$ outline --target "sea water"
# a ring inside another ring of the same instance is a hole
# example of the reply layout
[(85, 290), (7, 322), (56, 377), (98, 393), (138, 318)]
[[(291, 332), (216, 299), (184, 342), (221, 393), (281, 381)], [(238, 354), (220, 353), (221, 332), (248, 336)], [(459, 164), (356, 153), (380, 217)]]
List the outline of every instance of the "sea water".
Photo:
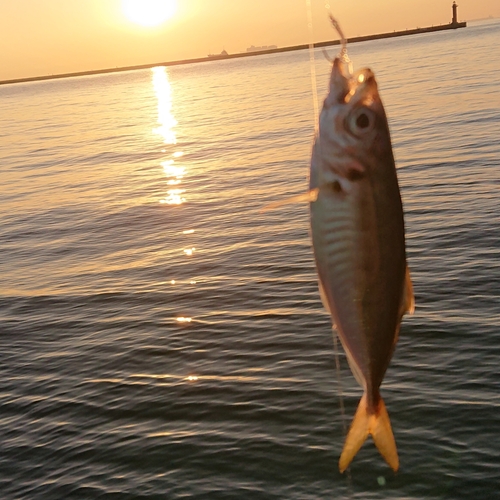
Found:
[[(5, 499), (348, 499), (496, 499), (500, 485), (500, 83), (499, 21), (488, 21), (457, 30), (353, 44), (348, 49), (356, 69), (368, 65), (375, 72), (389, 118), (405, 212), (408, 257), (416, 296), (416, 314), (405, 318), (396, 351), (382, 386), (402, 464), (394, 475), (369, 440), (354, 459), (349, 474), (340, 475), (337, 464), (345, 433), (361, 395), (342, 354), (337, 376), (331, 323), (320, 302), (308, 228), (308, 206), (300, 203), (262, 211), (267, 204), (306, 192), (309, 157), (315, 127), (308, 51), (302, 51), (165, 68), (0, 86), (0, 498)], [(315, 51), (318, 96), (326, 95), (330, 64)]]

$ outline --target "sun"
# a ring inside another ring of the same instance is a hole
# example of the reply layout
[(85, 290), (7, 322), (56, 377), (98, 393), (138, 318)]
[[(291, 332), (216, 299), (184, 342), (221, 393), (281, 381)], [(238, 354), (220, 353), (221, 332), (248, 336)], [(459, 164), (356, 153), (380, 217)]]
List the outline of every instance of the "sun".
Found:
[(157, 26), (166, 21), (174, 15), (177, 7), (176, 0), (122, 0), (123, 11), (128, 19), (137, 24), (147, 27)]

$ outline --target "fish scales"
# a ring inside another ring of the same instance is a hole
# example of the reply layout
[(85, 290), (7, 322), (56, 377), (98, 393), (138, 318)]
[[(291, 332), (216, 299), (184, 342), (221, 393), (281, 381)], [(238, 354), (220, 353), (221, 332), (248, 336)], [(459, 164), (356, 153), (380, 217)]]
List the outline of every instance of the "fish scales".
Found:
[(310, 213), (312, 240), (322, 299), (331, 317), (347, 356), (351, 370), (364, 391), (347, 437), (339, 463), (342, 472), (346, 469), (367, 437), (371, 435), (383, 457), (395, 471), (399, 468), (399, 460), (389, 418), (379, 390), (397, 341), (401, 319), (404, 312), (413, 310), (413, 294), (406, 261), (403, 209), (399, 189), (387, 120), (374, 75), (368, 68), (351, 75), (342, 59), (336, 58), (333, 62), (329, 91), (320, 114), (319, 127), (312, 153), (310, 177), (310, 192), (315, 194), (310, 203)]

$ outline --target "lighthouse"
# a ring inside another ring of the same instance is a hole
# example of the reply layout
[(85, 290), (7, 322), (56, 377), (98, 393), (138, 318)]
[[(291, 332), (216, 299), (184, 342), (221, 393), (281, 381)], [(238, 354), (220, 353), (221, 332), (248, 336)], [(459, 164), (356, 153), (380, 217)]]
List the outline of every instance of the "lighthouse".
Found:
[(452, 20), (451, 24), (455, 25), (458, 23), (457, 14), (457, 5), (455, 1), (454, 0), (452, 7)]

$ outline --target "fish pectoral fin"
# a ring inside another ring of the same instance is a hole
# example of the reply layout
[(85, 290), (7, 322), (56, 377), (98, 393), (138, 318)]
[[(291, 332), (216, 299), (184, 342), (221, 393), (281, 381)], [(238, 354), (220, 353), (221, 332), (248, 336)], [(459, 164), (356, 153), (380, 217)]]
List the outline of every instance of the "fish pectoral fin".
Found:
[(350, 157), (341, 161), (336, 159), (328, 164), (332, 172), (338, 176), (349, 181), (358, 181), (366, 177), (366, 169), (364, 165), (359, 161)]
[(400, 315), (402, 317), (406, 313), (413, 314), (415, 309), (415, 302), (413, 288), (409, 268), (407, 265), (406, 269), (405, 282), (403, 292)]
[(368, 412), (366, 392), (361, 399), (347, 436), (339, 462), (339, 469), (342, 474), (345, 471), (369, 435), (372, 435), (375, 444), (382, 456), (394, 471), (397, 471), (399, 467), (399, 459), (389, 417), (383, 400), (380, 398), (378, 406), (373, 414)]
[(263, 212), (275, 209), (285, 205), (290, 204), (302, 202), (312, 202), (316, 201), (318, 196), (319, 190), (318, 188), (314, 188), (304, 193), (297, 195), (275, 202), (265, 205), (259, 212)]

